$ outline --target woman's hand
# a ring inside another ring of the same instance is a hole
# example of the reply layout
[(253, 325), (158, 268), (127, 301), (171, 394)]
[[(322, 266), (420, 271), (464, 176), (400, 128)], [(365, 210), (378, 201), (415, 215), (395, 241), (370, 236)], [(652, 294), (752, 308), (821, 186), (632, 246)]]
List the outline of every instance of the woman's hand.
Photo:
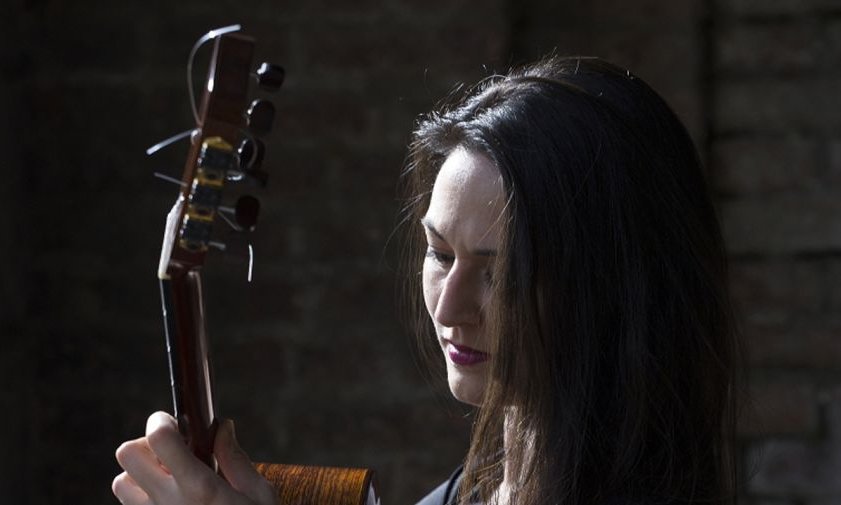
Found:
[(214, 452), (224, 479), (219, 476), (192, 454), (178, 432), (176, 422), (169, 414), (158, 412), (148, 418), (145, 437), (123, 443), (117, 450), (116, 457), (124, 472), (114, 479), (112, 489), (116, 497), (125, 505), (276, 505), (276, 495), (272, 486), (255, 471), (248, 457), (235, 440), (233, 423), (229, 420), (219, 426), (214, 445)]

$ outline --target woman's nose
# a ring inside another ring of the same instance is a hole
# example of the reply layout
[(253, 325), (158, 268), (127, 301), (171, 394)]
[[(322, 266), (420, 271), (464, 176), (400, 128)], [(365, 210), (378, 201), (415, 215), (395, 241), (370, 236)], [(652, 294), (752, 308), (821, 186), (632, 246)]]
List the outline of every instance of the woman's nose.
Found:
[(478, 325), (481, 319), (481, 308), (482, 304), (481, 281), (478, 275), (474, 275), (468, 270), (463, 268), (456, 262), (443, 280), (440, 293), (434, 315), (438, 323), (447, 327), (454, 327), (468, 325)]

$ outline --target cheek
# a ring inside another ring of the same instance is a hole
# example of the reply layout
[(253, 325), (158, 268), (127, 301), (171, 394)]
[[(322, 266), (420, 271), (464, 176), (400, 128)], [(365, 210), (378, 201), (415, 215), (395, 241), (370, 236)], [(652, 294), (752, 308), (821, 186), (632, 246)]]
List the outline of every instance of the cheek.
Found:
[(433, 317), (440, 293), (440, 282), (438, 282), (433, 266), (429, 265), (429, 260), (425, 260), (423, 264), (422, 275), (422, 281), (423, 295), (427, 311), (431, 317)]

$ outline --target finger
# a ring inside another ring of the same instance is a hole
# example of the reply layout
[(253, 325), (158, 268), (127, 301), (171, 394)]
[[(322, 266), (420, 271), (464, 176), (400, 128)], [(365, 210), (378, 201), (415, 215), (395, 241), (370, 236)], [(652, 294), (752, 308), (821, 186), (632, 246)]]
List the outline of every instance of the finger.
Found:
[(179, 481), (190, 475), (183, 475), (189, 472), (194, 465), (198, 461), (191, 452), (178, 430), (176, 421), (172, 416), (164, 412), (157, 412), (148, 417), (146, 428), (146, 439), (151, 450), (164, 467)]
[(176, 487), (183, 493), (200, 503), (210, 502), (219, 490), (219, 486), (222, 482), (212, 470), (192, 454), (187, 445), (178, 431), (175, 419), (167, 413), (157, 412), (147, 420), (146, 438), (151, 449), (160, 461), (172, 475)]
[(148, 440), (145, 437), (123, 443), (116, 451), (116, 459), (120, 465), (133, 479), (154, 501), (172, 486), (172, 478), (152, 451), (148, 444)]
[(112, 492), (123, 505), (154, 505), (150, 498), (146, 493), (128, 473), (124, 472), (115, 477), (112, 483)]
[(230, 485), (236, 490), (260, 504), (275, 504), (275, 492), (269, 483), (258, 473), (247, 455), (242, 449), (236, 439), (233, 420), (226, 420), (219, 426), (214, 446), (214, 452), (223, 475)]

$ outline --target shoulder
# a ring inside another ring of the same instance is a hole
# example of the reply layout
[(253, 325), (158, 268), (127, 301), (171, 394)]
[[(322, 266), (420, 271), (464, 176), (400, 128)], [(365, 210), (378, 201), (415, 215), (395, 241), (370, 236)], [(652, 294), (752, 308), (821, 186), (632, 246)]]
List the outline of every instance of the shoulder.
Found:
[(460, 465), (450, 477), (417, 503), (416, 505), (449, 505), (455, 497), (462, 474), (462, 468)]

